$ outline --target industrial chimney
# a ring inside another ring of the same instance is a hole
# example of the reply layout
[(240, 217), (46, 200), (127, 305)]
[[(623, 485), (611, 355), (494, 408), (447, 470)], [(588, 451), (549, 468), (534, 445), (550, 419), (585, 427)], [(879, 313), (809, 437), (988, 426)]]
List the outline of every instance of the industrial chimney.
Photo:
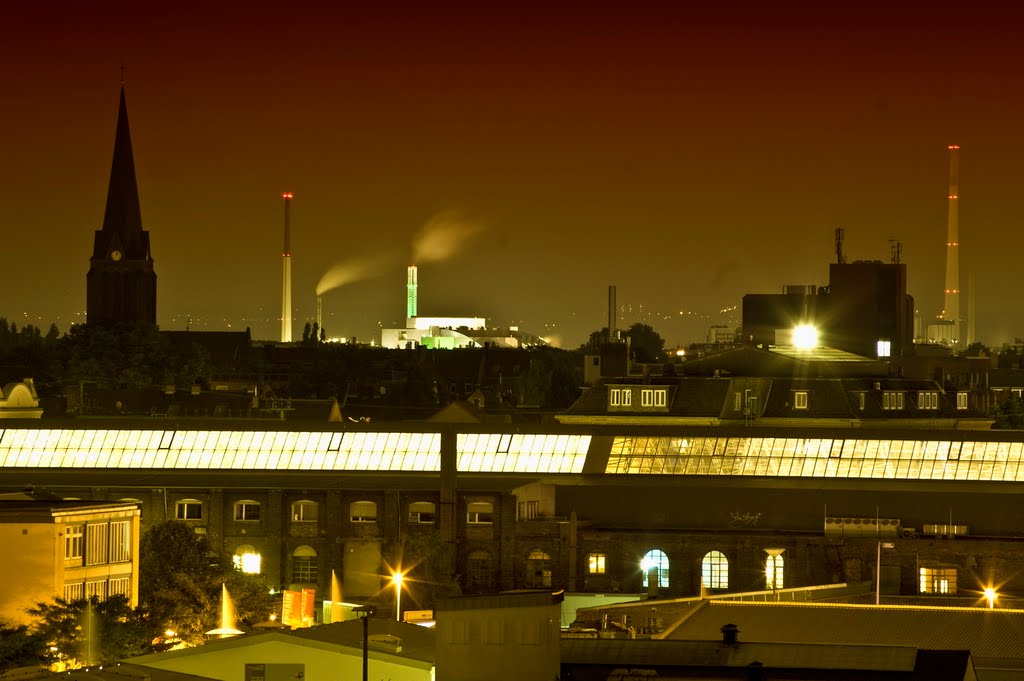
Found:
[(946, 253), (946, 267), (943, 311), (941, 317), (952, 322), (951, 342), (958, 346), (962, 343), (960, 305), (958, 244), (958, 159), (959, 145), (949, 145), (950, 164), (949, 169), (948, 217)]
[(412, 320), (417, 316), (417, 267), (414, 265), (410, 265), (407, 270), (407, 324), (410, 328), (413, 324)]
[(282, 196), (284, 200), (284, 234), (282, 258), (283, 264), (282, 306), (281, 319), (281, 342), (286, 343), (292, 342), (292, 311), (291, 288), (291, 263), (290, 230), (290, 206), (293, 196), (293, 192), (285, 192)]
[(610, 285), (608, 289), (608, 342), (613, 342), (617, 341), (617, 331), (616, 327), (617, 319), (616, 292), (616, 285)]

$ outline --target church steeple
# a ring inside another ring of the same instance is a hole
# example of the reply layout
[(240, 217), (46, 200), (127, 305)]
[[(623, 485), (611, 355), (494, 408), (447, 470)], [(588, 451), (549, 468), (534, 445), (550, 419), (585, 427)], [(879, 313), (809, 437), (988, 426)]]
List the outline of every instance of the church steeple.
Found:
[(97, 239), (96, 249), (103, 248), (103, 252), (94, 252), (93, 257), (108, 257), (106, 250), (112, 237), (116, 233), (125, 251), (123, 255), (130, 258), (148, 258), (149, 254), (143, 247), (141, 213), (124, 87), (121, 87), (119, 109), (114, 144), (114, 149), (105, 210), (101, 232), (105, 234), (106, 240)]
[(110, 177), (102, 227), (94, 234), (94, 246), (87, 278), (87, 322), (94, 323), (144, 322), (154, 324), (156, 320), (156, 276), (150, 251), (149, 233), (142, 228), (141, 212), (127, 111), (124, 85), (122, 81)]

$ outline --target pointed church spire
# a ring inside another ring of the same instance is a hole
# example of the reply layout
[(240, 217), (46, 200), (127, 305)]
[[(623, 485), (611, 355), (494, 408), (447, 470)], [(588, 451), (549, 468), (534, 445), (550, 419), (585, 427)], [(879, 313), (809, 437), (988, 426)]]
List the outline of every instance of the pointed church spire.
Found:
[[(125, 91), (122, 84), (111, 171), (102, 231), (106, 233), (114, 232), (118, 234), (123, 244), (130, 250), (140, 245), (139, 235), (142, 231), (141, 214), (126, 104)], [(134, 258), (141, 255), (133, 253)]]

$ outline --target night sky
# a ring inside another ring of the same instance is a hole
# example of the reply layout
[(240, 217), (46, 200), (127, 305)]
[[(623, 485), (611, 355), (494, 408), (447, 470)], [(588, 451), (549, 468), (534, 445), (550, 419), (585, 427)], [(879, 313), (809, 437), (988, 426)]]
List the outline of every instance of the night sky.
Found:
[[(947, 144), (961, 145), (961, 289), (975, 275), (978, 336), (991, 344), (1024, 336), (1022, 160), (1024, 156), (1024, 10), (978, 10), (938, 2), (893, 12), (879, 3), (849, 3), (848, 11), (787, 3), (669, 3), (417, 2), (318, 3), (8, 2), (0, 28), (4, 82), (0, 108), (0, 192), (4, 285), (0, 287), (0, 315), (24, 323), (68, 325), (84, 318), (85, 282), (93, 235), (103, 218), (122, 63), (127, 67), (127, 96), (145, 228), (150, 231), (158, 278), (158, 322), (166, 329), (241, 329), (249, 325), (258, 339), (279, 334), (283, 190), (293, 192), (295, 334), (314, 313), (317, 283), (336, 265), (362, 274), (323, 296), (326, 331), (367, 341), (375, 328), (404, 324), (405, 266), (418, 259), (420, 315), (482, 316), (576, 346), (605, 322), (607, 285), (617, 284), (623, 324), (645, 320), (673, 344), (699, 340), (706, 324), (740, 322), (736, 307), (746, 292), (777, 293), (784, 284), (826, 284), (835, 227), (846, 227), (849, 258), (889, 260), (891, 236), (901, 240), (912, 295), (926, 321), (941, 308), (946, 220)], [(417, 254), (417, 239), (427, 229), (449, 234), (448, 253)]]

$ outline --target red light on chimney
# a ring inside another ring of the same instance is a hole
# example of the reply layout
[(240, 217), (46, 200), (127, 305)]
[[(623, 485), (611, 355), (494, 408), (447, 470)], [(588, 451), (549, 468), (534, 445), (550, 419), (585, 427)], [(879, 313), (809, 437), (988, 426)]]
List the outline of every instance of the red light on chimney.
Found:
[(291, 192), (286, 192), (281, 195), (285, 199), (292, 199), (293, 197), (293, 193)]
[(960, 148), (959, 145), (950, 145), (949, 144), (948, 149), (953, 150), (957, 150)]

